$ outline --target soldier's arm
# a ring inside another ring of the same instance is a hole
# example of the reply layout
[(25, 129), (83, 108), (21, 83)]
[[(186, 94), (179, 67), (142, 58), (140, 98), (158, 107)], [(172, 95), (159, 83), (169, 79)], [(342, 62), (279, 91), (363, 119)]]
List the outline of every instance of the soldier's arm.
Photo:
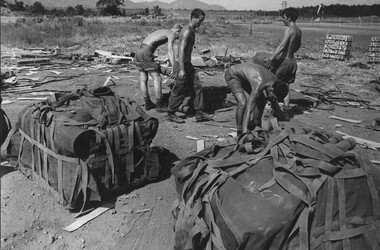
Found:
[(270, 68), (273, 60), (283, 52), (284, 50), (288, 45), (290, 41), (291, 33), (291, 31), (288, 27), (285, 31), (284, 37), (283, 38), (281, 42), (278, 47), (277, 47), (275, 52), (269, 58), (265, 60), (266, 64), (265, 66), (268, 68)]
[(248, 126), (252, 112), (255, 108), (257, 104), (257, 101), (262, 91), (262, 85), (260, 80), (258, 81), (253, 79), (249, 79), (249, 80), (252, 90), (247, 101), (246, 109), (245, 110), (245, 114), (243, 120), (243, 124), (242, 129), (243, 133), (247, 132), (248, 130)]
[(168, 36), (168, 55), (170, 62), (173, 67), (174, 64), (174, 44), (175, 38), (174, 33), (170, 32)]
[(178, 56), (180, 72), (179, 70), (179, 76), (182, 80), (183, 79), (185, 75), (185, 70), (184, 61), (186, 54), (185, 56), (186, 50), (185, 52), (187, 45), (188, 42), (190, 31), (187, 29), (182, 32), (181, 33), (180, 37), (179, 46), (178, 50), (179, 50)]

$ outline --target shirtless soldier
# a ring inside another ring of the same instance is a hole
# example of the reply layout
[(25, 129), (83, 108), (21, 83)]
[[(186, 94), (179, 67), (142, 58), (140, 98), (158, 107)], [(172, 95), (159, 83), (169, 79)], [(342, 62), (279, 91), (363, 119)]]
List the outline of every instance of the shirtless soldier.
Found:
[[(244, 63), (242, 64), (237, 64), (230, 67), (225, 73), (225, 79), (237, 102), (236, 116), (237, 130), (238, 135), (247, 132), (251, 114), (255, 115), (253, 116), (254, 126), (261, 126), (261, 117), (267, 101), (270, 101), (274, 109), (280, 109), (278, 102), (282, 100), (288, 93), (288, 84), (277, 79), (273, 73), (261, 65), (253, 63)], [(244, 91), (248, 93), (249, 97), (247, 101)]]
[[(296, 24), (296, 21), (298, 17), (298, 13), (297, 9), (293, 8), (287, 8), (283, 10), (282, 14), (284, 25), (287, 26), (282, 40), (280, 44), (272, 55), (264, 60), (263, 64), (273, 72), (279, 80), (283, 81), (289, 84), (293, 83), (295, 80), (297, 68), (297, 63), (294, 55), (299, 49), (301, 45), (302, 32), (301, 31)], [(285, 109), (289, 108), (290, 97), (289, 93), (284, 99), (284, 107)]]
[(182, 118), (178, 117), (175, 113), (181, 104), (188, 93), (192, 97), (194, 105), (194, 109), (196, 112), (195, 117), (197, 122), (207, 121), (212, 119), (214, 117), (203, 112), (204, 106), (202, 90), (202, 87), (194, 68), (191, 63), (191, 56), (195, 41), (195, 29), (201, 25), (205, 18), (205, 14), (203, 10), (196, 8), (191, 13), (191, 18), (189, 23), (182, 30), (179, 37), (178, 58), (178, 62), (174, 63), (172, 76), (175, 81), (169, 98), (168, 113), (168, 121), (179, 123), (183, 123), (185, 122)]
[[(175, 24), (171, 30), (162, 29), (154, 32), (144, 39), (135, 57), (137, 62), (139, 63), (140, 79), (140, 86), (144, 96), (145, 104), (145, 109), (148, 110), (156, 108), (157, 112), (165, 112), (167, 111), (162, 101), (162, 93), (161, 84), (160, 67), (158, 63), (154, 61), (154, 57), (153, 55), (158, 46), (168, 43), (168, 55), (171, 65), (174, 65), (174, 48), (173, 50), (174, 41), (179, 38), (179, 33), (182, 28), (180, 24)], [(154, 84), (155, 95), (157, 102), (157, 106), (152, 102), (149, 95), (148, 86), (148, 73), (153, 78)]]

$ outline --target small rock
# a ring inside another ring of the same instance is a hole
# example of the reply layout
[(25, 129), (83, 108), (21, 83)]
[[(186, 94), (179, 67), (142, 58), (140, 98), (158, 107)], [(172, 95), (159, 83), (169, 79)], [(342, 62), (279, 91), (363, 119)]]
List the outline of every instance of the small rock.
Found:
[(158, 195), (157, 200), (162, 200), (164, 198), (159, 196)]
[(112, 209), (111, 212), (111, 214), (116, 214), (117, 213), (115, 209)]
[(41, 233), (48, 234), (48, 232), (46, 231), (44, 231)]
[(85, 248), (85, 245), (82, 245), (81, 247), (82, 249)]
[(51, 234), (49, 236), (49, 240), (48, 244), (53, 244), (56, 239), (56, 236)]
[(79, 239), (79, 240), (83, 245), (85, 242), (85, 240), (83, 239)]
[(3, 237), (1, 237), (1, 242), (6, 242), (7, 240), (7, 238)]

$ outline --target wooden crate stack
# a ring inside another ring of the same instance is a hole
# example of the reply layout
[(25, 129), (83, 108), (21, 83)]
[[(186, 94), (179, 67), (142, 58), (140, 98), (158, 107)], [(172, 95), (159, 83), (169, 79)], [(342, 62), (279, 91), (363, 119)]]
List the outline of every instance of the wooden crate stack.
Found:
[(369, 63), (380, 63), (380, 37), (372, 37), (370, 41), (369, 54), (368, 64)]
[(322, 56), (325, 59), (327, 59), (348, 60), (350, 58), (350, 54), (352, 42), (352, 38), (351, 36), (341, 35), (327, 34), (326, 37), (324, 48)]

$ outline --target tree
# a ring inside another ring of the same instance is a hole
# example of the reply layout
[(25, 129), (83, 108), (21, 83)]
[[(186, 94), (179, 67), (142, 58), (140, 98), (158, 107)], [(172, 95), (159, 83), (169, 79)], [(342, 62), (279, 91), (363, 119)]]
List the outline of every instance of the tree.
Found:
[(85, 14), (85, 10), (83, 6), (84, 5), (79, 5), (75, 6), (75, 15), (83, 15)]
[(100, 15), (121, 15), (122, 13), (122, 12), (120, 8), (123, 4), (124, 6), (124, 0), (98, 0), (97, 4), (96, 2), (96, 7), (98, 8)]
[(68, 6), (65, 11), (65, 13), (67, 16), (71, 16), (75, 15), (75, 11), (74, 7), (70, 6)]
[(159, 16), (162, 15), (162, 11), (160, 7), (157, 5), (153, 7), (153, 11), (155, 16)]
[(149, 8), (147, 8), (149, 7), (145, 8), (144, 13), (144, 15), (148, 16), (149, 14)]
[(3, 7), (8, 7), (9, 3), (5, 0), (0, 0), (0, 6)]
[(44, 14), (46, 12), (45, 8), (42, 4), (41, 2), (34, 2), (34, 3), (31, 7), (31, 12), (34, 14)]
[(15, 4), (13, 5), (14, 4), (9, 4), (10, 9), (13, 11), (25, 11), (25, 7), (24, 2), (15, 0)]

